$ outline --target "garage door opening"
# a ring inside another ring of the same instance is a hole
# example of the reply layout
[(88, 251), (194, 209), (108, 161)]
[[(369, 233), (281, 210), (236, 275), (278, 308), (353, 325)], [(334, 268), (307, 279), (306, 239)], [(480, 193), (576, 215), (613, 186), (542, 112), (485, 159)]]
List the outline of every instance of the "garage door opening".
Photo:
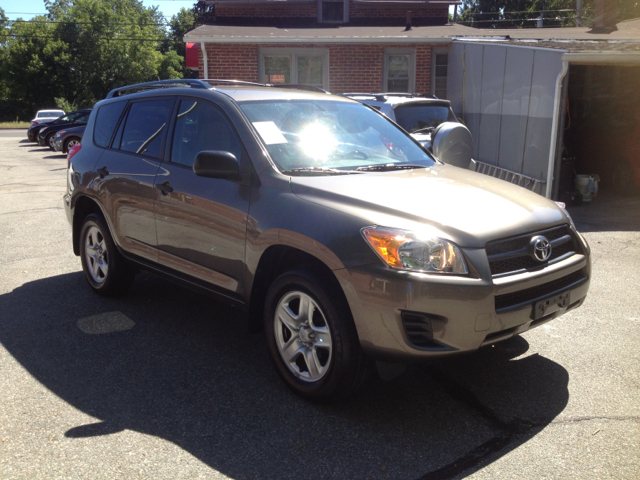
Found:
[[(563, 141), (562, 163), (560, 174), (559, 199), (568, 203), (578, 203), (582, 200), (588, 201), (597, 187), (598, 193), (627, 195), (640, 191), (640, 65), (596, 65), (570, 64)], [(584, 195), (575, 195), (577, 175), (582, 188)]]

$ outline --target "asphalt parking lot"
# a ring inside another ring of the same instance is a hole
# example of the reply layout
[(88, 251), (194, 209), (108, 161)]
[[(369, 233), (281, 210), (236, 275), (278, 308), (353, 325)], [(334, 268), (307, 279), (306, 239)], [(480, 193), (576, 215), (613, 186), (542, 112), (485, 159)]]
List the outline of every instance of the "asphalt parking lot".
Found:
[(354, 398), (336, 405), (312, 405), (292, 395), (279, 380), (270, 364), (262, 334), (245, 334), (242, 316), (232, 308), (147, 274), (140, 275), (128, 295), (118, 299), (98, 298), (85, 283), (78, 258), (72, 254), (70, 229), (61, 203), (66, 181), (66, 157), (26, 141), (25, 130), (0, 132), (0, 478), (175, 479), (179, 478), (294, 479), (638, 479), (640, 470), (640, 197), (599, 196), (593, 203), (571, 209), (579, 229), (584, 232), (593, 250), (593, 278), (585, 305), (559, 319), (506, 342), (457, 359), (426, 366), (414, 366), (392, 382), (372, 381)]

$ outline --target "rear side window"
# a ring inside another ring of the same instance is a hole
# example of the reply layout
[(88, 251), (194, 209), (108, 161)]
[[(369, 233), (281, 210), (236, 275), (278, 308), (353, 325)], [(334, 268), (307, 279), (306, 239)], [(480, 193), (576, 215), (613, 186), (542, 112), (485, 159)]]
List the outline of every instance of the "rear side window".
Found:
[(112, 136), (123, 110), (126, 105), (127, 101), (122, 101), (102, 106), (97, 113), (94, 130), (94, 142), (99, 146), (104, 148), (108, 147)]
[(152, 101), (137, 102), (132, 104), (128, 114), (122, 135), (120, 146), (121, 150), (143, 155), (155, 158), (159, 158), (162, 143), (171, 111), (173, 106), (173, 100), (156, 100)]

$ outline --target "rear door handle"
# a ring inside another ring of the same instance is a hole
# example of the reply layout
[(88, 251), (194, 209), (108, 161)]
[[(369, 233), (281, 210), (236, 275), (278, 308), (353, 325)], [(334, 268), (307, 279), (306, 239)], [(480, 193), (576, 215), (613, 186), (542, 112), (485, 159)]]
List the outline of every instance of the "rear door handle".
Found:
[(97, 173), (99, 174), (100, 178), (103, 178), (109, 175), (109, 171), (108, 171), (106, 166), (96, 170)]
[(156, 184), (155, 187), (162, 192), (162, 194), (166, 196), (169, 193), (173, 192), (174, 188), (170, 186), (169, 181), (166, 181), (161, 184)]

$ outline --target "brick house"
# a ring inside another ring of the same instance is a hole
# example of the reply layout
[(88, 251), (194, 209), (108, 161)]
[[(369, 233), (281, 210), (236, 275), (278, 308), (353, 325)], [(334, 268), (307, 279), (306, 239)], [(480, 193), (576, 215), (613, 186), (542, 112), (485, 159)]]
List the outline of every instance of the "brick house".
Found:
[(432, 93), (446, 99), (447, 48), (452, 41), (446, 27), (449, 5), (457, 5), (459, 1), (435, 0), (224, 0), (215, 2), (215, 23), (201, 26), (187, 33), (184, 38), (194, 64), (196, 50), (199, 78), (233, 79), (263, 83), (302, 84), (316, 86), (335, 93), (352, 92), (411, 92)]

